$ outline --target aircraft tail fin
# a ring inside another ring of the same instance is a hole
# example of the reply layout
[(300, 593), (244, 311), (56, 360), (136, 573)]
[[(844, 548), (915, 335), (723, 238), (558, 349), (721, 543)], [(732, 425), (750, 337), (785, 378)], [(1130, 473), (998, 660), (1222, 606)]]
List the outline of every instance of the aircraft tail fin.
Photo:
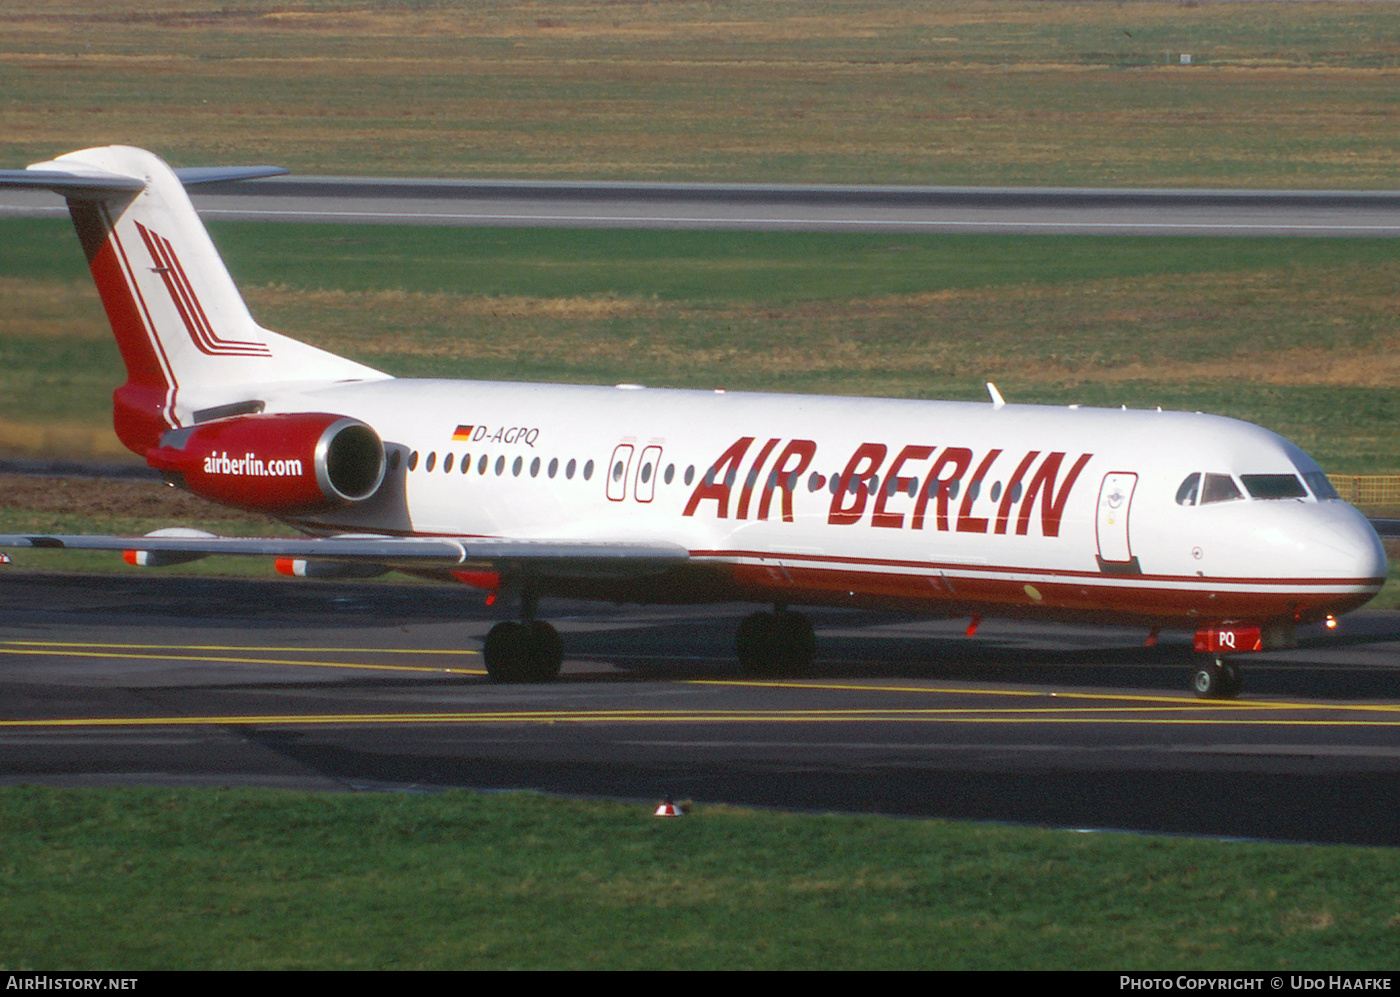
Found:
[[(64, 195), (126, 367), (128, 381), (114, 391), (114, 422), (117, 434), (127, 447), (144, 456), (167, 430), (218, 417), (260, 410), (260, 388), (281, 383), (386, 378), (386, 374), (264, 329), (255, 322), (190, 201), (180, 176), (155, 155), (133, 147), (113, 146), (77, 151), (0, 177), (0, 184), (50, 188)], [(188, 170), (187, 182), (239, 179), (281, 172), (270, 167)]]

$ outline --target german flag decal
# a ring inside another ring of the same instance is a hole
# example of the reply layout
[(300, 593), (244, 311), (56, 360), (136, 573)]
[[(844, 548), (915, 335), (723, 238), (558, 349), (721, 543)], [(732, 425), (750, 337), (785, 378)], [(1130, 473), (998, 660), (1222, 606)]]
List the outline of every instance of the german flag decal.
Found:
[(471, 425), (459, 425), (453, 433), (452, 438), (453, 442), (470, 442), (473, 431), (475, 427)]

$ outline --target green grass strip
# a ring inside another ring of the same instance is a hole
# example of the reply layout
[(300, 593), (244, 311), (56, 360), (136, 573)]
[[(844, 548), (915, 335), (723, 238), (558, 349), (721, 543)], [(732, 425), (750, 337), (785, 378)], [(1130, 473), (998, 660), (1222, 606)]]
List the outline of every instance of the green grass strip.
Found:
[(705, 806), (683, 819), (655, 820), (646, 806), (456, 792), (422, 795), (319, 795), (269, 791), (128, 789), (88, 791), (19, 787), (0, 789), (0, 962), (9, 969), (566, 968), (657, 969), (765, 968), (1185, 969), (1392, 968), (1400, 928), (1400, 851), (1039, 830), (864, 817), (798, 816)]

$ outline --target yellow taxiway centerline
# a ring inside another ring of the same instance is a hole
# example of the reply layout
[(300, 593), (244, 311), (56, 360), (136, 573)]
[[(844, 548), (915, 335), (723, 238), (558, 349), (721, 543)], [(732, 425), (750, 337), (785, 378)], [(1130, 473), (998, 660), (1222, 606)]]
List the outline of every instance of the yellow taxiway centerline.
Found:
[(1184, 725), (1349, 727), (1400, 727), (1400, 721), (1333, 720), (1306, 720), (1279, 718), (1211, 718), (1079, 717), (951, 715), (943, 711), (905, 710), (835, 711), (681, 711), (669, 714), (644, 711), (562, 711), (555, 710), (467, 713), (375, 714), (282, 714), (187, 717), (0, 719), (0, 729), (90, 727), (216, 726), (225, 725), (427, 724), (551, 723), (560, 722), (585, 723), (822, 723), (864, 721), (904, 722), (1049, 724)]
[(134, 650), (240, 651), (315, 653), (372, 653), (426, 655), (479, 655), (481, 651), (470, 649), (431, 649), (385, 648), (271, 646), (152, 644), (144, 644), (18, 640), (0, 640), (0, 650), (8, 646), (50, 648), (104, 648)]
[[(274, 665), (288, 667), (336, 668), (340, 669), (447, 674), (479, 675), (484, 674), (484, 670), (454, 668), (438, 666), (424, 666), (306, 661), (272, 658), (257, 658), (211, 655), (177, 655), (167, 654), (161, 656), (161, 660), (237, 664)], [(137, 653), (85, 651), (77, 650), (42, 650), (30, 648), (14, 649), (0, 646), (0, 655), (8, 654), (30, 656), (52, 656), (109, 659), (149, 659), (152, 655)]]
[(1339, 709), (1384, 712), (1400, 712), (1400, 703), (1367, 703), (1351, 704), (1292, 702), (1268, 700), (1206, 700), (1194, 696), (1050, 691), (1027, 689), (997, 689), (965, 687), (878, 685), (813, 681), (724, 679), (687, 680), (689, 684), (704, 685), (895, 693), (906, 694), (951, 694), (996, 697), (1045, 698), (1061, 700), (1120, 701), (1163, 705), (1189, 705), (1204, 709), (1290, 709), (1294, 710)]
[[(1017, 689), (871, 684), (803, 680), (691, 679), (682, 681), (687, 685), (879, 693), (956, 695), (1138, 704), (1085, 707), (1078, 711), (1100, 716), (1105, 713), (1154, 712), (1165, 707), (1187, 707), (1205, 711), (1238, 710), (1261, 711), (1311, 711), (1319, 709), (1384, 713), (1400, 712), (1400, 703), (1328, 704), (1266, 700), (1203, 700), (1190, 696), (1076, 692)], [(439, 649), (308, 647), (256, 645), (206, 645), (0, 640), (0, 654), (127, 659), (149, 658), (138, 651), (183, 651), (318, 653), (478, 656), (482, 653), (474, 649)], [(483, 669), (329, 661), (305, 661), (292, 658), (257, 658), (218, 654), (165, 655), (165, 660), (216, 663), (264, 665), (439, 674), (483, 675)], [(1067, 712), (1064, 708), (1046, 707), (993, 708), (997, 715)], [(987, 713), (987, 708), (948, 707), (923, 709), (920, 715), (972, 713)], [(869, 715), (872, 711), (857, 709), (846, 711), (818, 711), (830, 716)]]

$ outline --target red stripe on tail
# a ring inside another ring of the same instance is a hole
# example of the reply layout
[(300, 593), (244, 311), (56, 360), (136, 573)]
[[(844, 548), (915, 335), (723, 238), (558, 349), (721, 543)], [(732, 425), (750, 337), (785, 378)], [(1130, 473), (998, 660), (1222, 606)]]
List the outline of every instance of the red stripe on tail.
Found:
[(192, 285), (169, 240), (136, 221), (136, 226), (150, 254), (156, 272), (160, 275), (190, 337), (195, 346), (207, 355), (224, 356), (272, 356), (271, 351), (265, 344), (253, 341), (224, 340), (218, 336), (200, 303)]
[(120, 351), (127, 373), (127, 382), (114, 392), (114, 429), (125, 447), (141, 455), (158, 444), (161, 434), (175, 425), (169, 409), (173, 386), (166, 376), (167, 364), (163, 364), (154, 338), (147, 327), (137, 293), (127, 279), (110, 221), (102, 207), (87, 201), (69, 201), (70, 212)]

